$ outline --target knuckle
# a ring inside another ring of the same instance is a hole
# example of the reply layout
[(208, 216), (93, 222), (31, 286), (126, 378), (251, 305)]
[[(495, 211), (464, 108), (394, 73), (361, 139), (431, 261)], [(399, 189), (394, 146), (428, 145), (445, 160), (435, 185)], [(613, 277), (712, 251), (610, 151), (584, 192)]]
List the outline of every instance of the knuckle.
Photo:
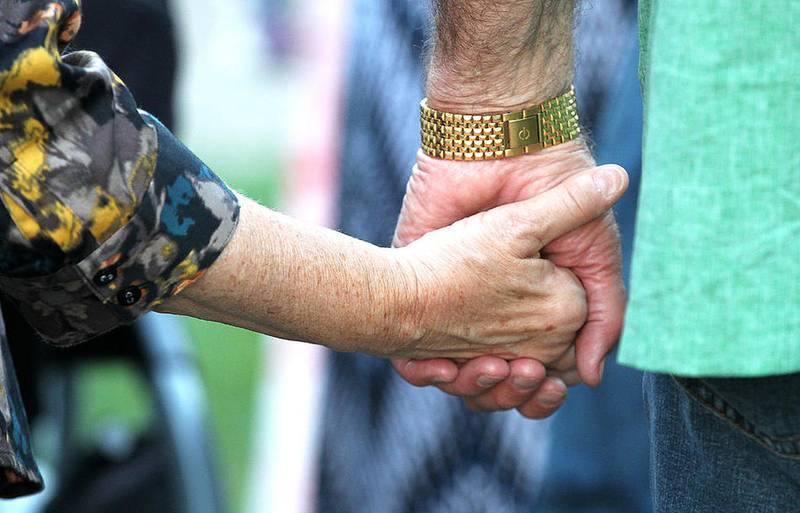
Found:
[(545, 310), (544, 320), (547, 322), (548, 326), (555, 326), (555, 330), (551, 329), (547, 331), (556, 331), (564, 333), (568, 332), (572, 333), (577, 331), (583, 326), (586, 321), (587, 315), (587, 309), (584, 302), (563, 299), (561, 300), (553, 301)]
[(498, 235), (508, 242), (525, 242), (527, 246), (542, 247), (539, 237), (535, 234), (540, 233), (541, 220), (536, 219), (532, 219), (519, 210), (511, 208), (504, 208), (497, 212), (490, 211), (486, 213), (491, 215), (493, 220), (493, 225)]
[(530, 224), (530, 220), (526, 218), (518, 212), (511, 210), (505, 210), (502, 215), (497, 216), (496, 226), (499, 232), (509, 239), (516, 240), (524, 237), (527, 231), (525, 228)]
[(582, 327), (586, 323), (588, 315), (588, 307), (585, 300), (571, 301), (566, 309), (564, 322), (566, 326), (572, 331), (576, 331)]
[(528, 261), (522, 260), (515, 260), (510, 263), (506, 277), (509, 282), (509, 290), (517, 300), (524, 300), (533, 296), (540, 292), (539, 279), (538, 275), (540, 271), (536, 267), (531, 265)]
[(567, 211), (576, 213), (581, 217), (588, 218), (592, 215), (591, 206), (587, 200), (585, 189), (574, 181), (565, 182), (564, 193), (562, 197)]
[[(555, 290), (555, 294), (551, 313), (554, 318), (558, 320), (559, 324), (564, 327), (571, 330), (577, 330), (585, 323), (588, 315), (588, 307), (585, 291), (580, 283), (570, 275), (566, 275), (565, 279), (559, 280), (559, 284)], [(565, 270), (562, 275), (569, 272)]]
[(532, 261), (529, 265), (529, 272), (532, 279), (531, 285), (539, 287), (543, 285), (547, 286), (548, 284), (544, 283), (552, 277), (556, 269), (555, 264), (549, 260), (541, 258)]

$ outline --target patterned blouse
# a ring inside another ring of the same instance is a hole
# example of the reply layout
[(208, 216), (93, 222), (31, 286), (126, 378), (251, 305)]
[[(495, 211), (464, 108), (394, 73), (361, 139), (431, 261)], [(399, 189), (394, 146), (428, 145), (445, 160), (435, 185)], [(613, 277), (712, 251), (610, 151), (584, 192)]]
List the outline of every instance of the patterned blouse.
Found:
[[(17, 306), (24, 317), (44, 339), (59, 346), (75, 344), (132, 321), (198, 279), (221, 253), (237, 225), (239, 209), (235, 194), (156, 119), (138, 108), (126, 85), (92, 52), (61, 53), (77, 32), (81, 22), (80, 0), (0, 0), (0, 232), (0, 292)], [(5, 390), (0, 399), (0, 496), (13, 496), (39, 490), (42, 482), (30, 453), (26, 422), (6, 345), (4, 330), (0, 324), (0, 385)]]

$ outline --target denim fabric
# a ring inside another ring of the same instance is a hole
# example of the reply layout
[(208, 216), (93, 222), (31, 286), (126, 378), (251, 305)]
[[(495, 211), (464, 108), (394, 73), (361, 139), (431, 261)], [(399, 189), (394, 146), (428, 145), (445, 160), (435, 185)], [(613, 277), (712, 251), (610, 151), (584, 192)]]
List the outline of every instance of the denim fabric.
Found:
[(800, 513), (800, 374), (760, 378), (676, 378), (668, 375), (647, 373), (645, 379), (645, 391), (651, 426), (652, 485), (656, 512), (729, 513)]

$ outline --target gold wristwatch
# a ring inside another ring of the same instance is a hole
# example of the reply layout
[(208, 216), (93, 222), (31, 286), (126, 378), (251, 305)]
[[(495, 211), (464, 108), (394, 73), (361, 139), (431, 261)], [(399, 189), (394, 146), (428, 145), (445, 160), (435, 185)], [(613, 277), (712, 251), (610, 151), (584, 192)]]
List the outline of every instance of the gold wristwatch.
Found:
[(498, 159), (532, 153), (576, 138), (581, 133), (574, 89), (570, 87), (569, 91), (543, 103), (517, 112), (493, 114), (459, 114), (439, 111), (427, 106), (427, 98), (421, 101), (422, 150), (428, 155), (435, 158), (454, 160), (481, 160)]

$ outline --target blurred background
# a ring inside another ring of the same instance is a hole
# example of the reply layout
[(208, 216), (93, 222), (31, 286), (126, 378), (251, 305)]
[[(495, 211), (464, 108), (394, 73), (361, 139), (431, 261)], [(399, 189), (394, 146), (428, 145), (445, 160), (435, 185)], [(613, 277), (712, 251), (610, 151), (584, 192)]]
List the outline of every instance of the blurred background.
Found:
[[(307, 2), (291, 0), (172, 0), (165, 2), (126, 0), (117, 3), (165, 4), (174, 24), (176, 50), (173, 128), (182, 140), (233, 188), (265, 204), (317, 222), (329, 220), (333, 172), (332, 137), (339, 77), (346, 0)], [(260, 486), (267, 487), (264, 464), (256, 447), (272, 446), (269, 418), (258, 419), (270, 415), (272, 384), (270, 357), (274, 344), (257, 334), (227, 326), (183, 318), (207, 399), (211, 439), (218, 466), (217, 475), (229, 512), (278, 511), (260, 502)], [(110, 363), (86, 367), (79, 380), (82, 408), (80, 427), (89, 439), (100, 437), (105, 429), (141, 431), (150, 409), (142, 381), (127, 364)], [(120, 40), (119, 32), (103, 31), (97, 35), (129, 58), (137, 55), (137, 47), (159, 36), (145, 29), (164, 26), (146, 21), (134, 39)], [(106, 24), (107, 0), (86, 0), (84, 30), (94, 32), (96, 22)], [(145, 66), (152, 68), (166, 65), (167, 54), (149, 49), (142, 57)], [(143, 109), (152, 109), (137, 91), (138, 77), (128, 77), (111, 65), (133, 89)], [(318, 376), (302, 376), (309, 387), (320, 380)], [(269, 395), (258, 400), (257, 393), (266, 390)], [(302, 198), (295, 196), (300, 188), (306, 192)], [(165, 93), (155, 91), (156, 102)]]
[[(382, 244), (393, 226), (405, 177), (416, 149), (416, 107), (421, 89), (421, 52), (426, 1), (332, 0), (309, 2), (290, 0), (84, 0), (84, 27), (75, 46), (96, 50), (132, 89), (142, 107), (160, 117), (187, 145), (232, 187), (265, 204), (314, 223), (341, 227), (349, 233)], [(280, 342), (246, 331), (207, 322), (151, 315), (152, 319), (115, 342), (143, 345), (131, 355), (126, 348), (111, 356), (89, 347), (90, 358), (76, 357), (46, 376), (49, 390), (62, 381), (64, 402), (43, 400), (33, 424), (35, 443), (49, 488), (42, 496), (0, 504), (0, 512), (146, 513), (150, 511), (260, 513), (355, 512), (329, 483), (323, 466), (332, 464), (341, 479), (363, 479), (358, 470), (331, 461), (319, 447), (365, 445), (377, 452), (375, 439), (336, 440), (322, 431), (342, 403), (370, 400), (347, 392), (336, 379), (344, 372), (354, 384), (367, 391), (372, 379), (359, 379), (359, 370), (341, 370), (321, 348)], [(354, 128), (365, 114), (348, 108), (355, 102), (382, 104), (381, 109), (401, 108), (409, 113), (396, 179), (374, 195), (379, 211), (360, 211), (370, 221), (361, 233), (348, 219), (368, 192), (348, 188), (351, 167)], [(582, 58), (597, 75), (583, 81), (617, 90), (641, 109), (637, 91), (627, 91), (615, 76), (625, 74), (635, 82), (635, 64), (625, 57), (635, 53), (635, 2), (598, 0), (586, 3), (592, 23)], [(647, 511), (645, 442), (640, 404), (627, 412), (642, 423), (623, 437), (633, 446), (623, 456), (633, 461), (615, 470), (613, 458), (597, 456), (605, 468), (587, 466), (587, 471), (610, 476), (622, 491), (602, 494), (603, 509), (585, 509), (571, 493), (583, 494), (586, 501), (596, 502), (591, 478), (572, 481), (567, 502), (556, 497), (524, 511), (637, 513)], [(560, 470), (574, 476), (582, 444), (608, 445), (608, 440), (585, 437), (565, 442), (551, 436), (546, 422), (534, 434), (544, 462), (553, 447), (568, 455)], [(599, 97), (609, 103), (616, 96), (579, 87), (583, 110), (600, 119)], [(151, 503), (139, 499), (160, 487), (179, 489), (184, 498)], [(635, 187), (621, 221), (632, 230)], [(433, 511), (419, 506), (389, 509), (363, 506), (365, 511)], [(617, 385), (636, 395), (636, 375)], [(634, 149), (640, 144), (635, 130), (622, 138)], [(619, 162), (632, 157), (607, 150), (605, 158)], [(609, 32), (620, 36), (598, 42), (595, 36)], [(593, 423), (609, 412), (591, 412)], [(582, 425), (564, 414), (564, 425)], [(64, 458), (64, 445), (79, 447)], [(405, 416), (425, 415), (425, 411), (407, 410)], [(611, 436), (620, 435), (619, 426), (609, 425)], [(160, 367), (162, 360), (175, 361), (177, 365)], [(630, 127), (629, 117), (614, 124)], [(618, 416), (618, 405), (606, 407)], [(159, 445), (159, 432), (169, 441)]]
[[(74, 48), (96, 50), (132, 89), (141, 107), (156, 114), (203, 160), (233, 188), (265, 204), (316, 222), (329, 222), (333, 193), (333, 128), (340, 75), (346, 1), (302, 2), (291, 0), (84, 0), (84, 24)], [(252, 332), (192, 319), (179, 319), (180, 326), (156, 327), (161, 333), (176, 329), (186, 344), (181, 355), (196, 372), (175, 394), (192, 396), (192, 407), (205, 408), (214, 484), (220, 488), (216, 507), (197, 511), (272, 511), (270, 504), (261, 503), (267, 463), (262, 456), (273, 444), (269, 419), (276, 376), (271, 373), (274, 343)], [(129, 478), (144, 468), (133, 454), (141, 451), (141, 440), (147, 439), (159, 411), (157, 394), (152, 389), (153, 372), (122, 350), (120, 355), (87, 358), (70, 365), (70, 443), (86, 453), (72, 459), (92, 467), (116, 460)], [(49, 490), (36, 497), (0, 504), (1, 512), (62, 511), (77, 513), (92, 511), (128, 511), (112, 499), (78, 506), (77, 499), (62, 499), (64, 480), (96, 481), (97, 487), (87, 495), (118, 495), (129, 501), (131, 511), (177, 511), (170, 508), (150, 509), (135, 499), (153, 483), (138, 490), (98, 479), (90, 469), (62, 480), (53, 450), (55, 436), (34, 413), (34, 441)], [(302, 375), (309, 368), (298, 368), (306, 387), (319, 386), (322, 370), (313, 376)], [(292, 395), (301, 400), (305, 391), (297, 388)], [(37, 398), (35, 410), (49, 411)], [(193, 389), (192, 378), (200, 378), (200, 389)]]

